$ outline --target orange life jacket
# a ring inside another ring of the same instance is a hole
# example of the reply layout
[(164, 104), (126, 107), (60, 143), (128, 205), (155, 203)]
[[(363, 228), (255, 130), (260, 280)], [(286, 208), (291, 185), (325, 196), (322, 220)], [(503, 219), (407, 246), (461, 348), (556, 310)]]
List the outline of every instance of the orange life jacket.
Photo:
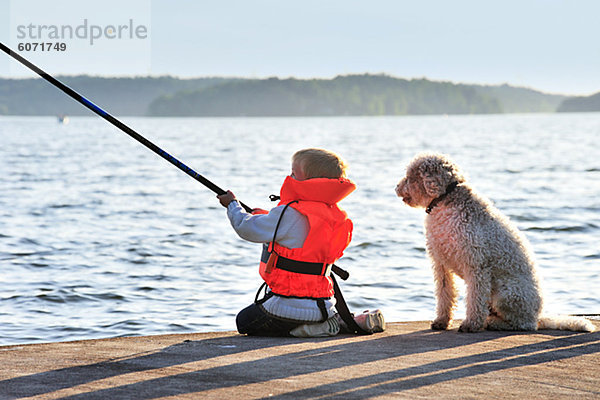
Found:
[(347, 179), (316, 178), (300, 181), (288, 176), (281, 187), (279, 205), (289, 205), (308, 218), (309, 232), (301, 248), (290, 249), (272, 242), (264, 247), (260, 265), (260, 274), (274, 294), (283, 296), (321, 299), (334, 296), (333, 284), (330, 276), (332, 264), (343, 255), (344, 251), (351, 241), (353, 224), (345, 212), (336, 204), (356, 189), (356, 185)]

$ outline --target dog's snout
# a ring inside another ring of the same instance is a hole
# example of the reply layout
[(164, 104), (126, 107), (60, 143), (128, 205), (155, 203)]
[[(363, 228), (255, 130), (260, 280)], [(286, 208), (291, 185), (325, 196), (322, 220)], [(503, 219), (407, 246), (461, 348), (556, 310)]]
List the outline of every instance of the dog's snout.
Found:
[(405, 189), (405, 183), (406, 179), (404, 177), (396, 186), (395, 191), (398, 197), (403, 197), (404, 187)]

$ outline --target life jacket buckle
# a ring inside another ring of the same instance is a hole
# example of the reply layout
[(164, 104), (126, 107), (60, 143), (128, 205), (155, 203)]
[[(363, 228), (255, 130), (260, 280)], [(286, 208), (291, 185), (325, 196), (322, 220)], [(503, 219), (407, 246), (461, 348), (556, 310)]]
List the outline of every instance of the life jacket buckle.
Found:
[(265, 271), (266, 274), (270, 274), (277, 262), (278, 258), (278, 254), (274, 251), (272, 251), (269, 256), (268, 260), (266, 264)]

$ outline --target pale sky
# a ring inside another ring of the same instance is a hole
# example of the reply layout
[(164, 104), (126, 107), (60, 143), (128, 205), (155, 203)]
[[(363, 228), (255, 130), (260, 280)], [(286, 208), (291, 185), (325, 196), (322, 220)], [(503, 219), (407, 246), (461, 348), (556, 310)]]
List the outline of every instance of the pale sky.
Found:
[[(126, 25), (131, 20), (133, 28), (142, 25), (149, 31), (145, 38), (130, 38), (126, 27), (122, 38), (99, 38), (92, 46), (87, 38), (64, 38), (51, 41), (67, 43), (67, 50), (49, 52), (31, 51), (20, 53), (52, 74), (86, 74), (110, 76), (137, 75), (172, 75), (182, 77), (208, 76), (330, 78), (340, 74), (383, 73), (402, 78), (425, 78), (460, 83), (495, 84), (507, 83), (553, 93), (587, 95), (600, 91), (600, 0), (509, 0), (492, 2), (484, 0), (454, 1), (377, 0), (373, 1), (335, 0), (238, 0), (220, 1), (168, 0), (106, 0), (99, 2), (76, 0), (0, 0), (0, 39), (16, 51), (18, 43), (37, 42), (29, 36), (18, 38), (18, 27), (33, 25), (33, 34), (41, 26), (82, 26), (84, 21), (101, 29)], [(0, 77), (23, 77), (32, 75), (0, 53)], [(50, 27), (41, 31), (48, 36)]]

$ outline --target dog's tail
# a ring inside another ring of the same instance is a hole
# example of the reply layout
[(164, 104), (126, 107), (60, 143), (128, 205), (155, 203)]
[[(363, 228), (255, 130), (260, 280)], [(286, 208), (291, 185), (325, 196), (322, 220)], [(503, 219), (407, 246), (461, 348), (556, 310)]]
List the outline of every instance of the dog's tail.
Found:
[(542, 330), (542, 329), (565, 330), (580, 332), (595, 332), (595, 325), (589, 320), (581, 317), (571, 316), (553, 316), (543, 315), (538, 320), (538, 329)]

